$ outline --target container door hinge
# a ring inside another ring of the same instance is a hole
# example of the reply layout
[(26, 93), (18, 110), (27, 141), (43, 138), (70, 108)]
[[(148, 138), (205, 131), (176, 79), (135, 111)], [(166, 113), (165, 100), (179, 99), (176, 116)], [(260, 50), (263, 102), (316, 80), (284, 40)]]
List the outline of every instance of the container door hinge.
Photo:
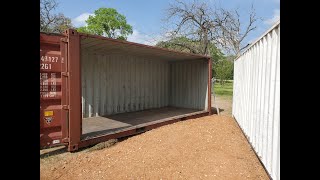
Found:
[(68, 77), (69, 76), (69, 72), (61, 72), (61, 75), (64, 76)]
[(63, 104), (62, 109), (67, 110), (71, 109), (70, 108), (70, 106), (68, 105), (64, 105)]

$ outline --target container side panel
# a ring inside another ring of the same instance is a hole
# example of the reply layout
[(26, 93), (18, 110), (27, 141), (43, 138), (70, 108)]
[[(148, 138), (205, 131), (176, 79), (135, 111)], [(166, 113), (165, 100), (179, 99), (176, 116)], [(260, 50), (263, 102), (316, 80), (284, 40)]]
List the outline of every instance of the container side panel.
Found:
[(169, 97), (169, 77), (168, 73), (169, 67), (169, 63), (165, 61), (145, 59), (139, 57), (124, 55), (98, 54), (92, 51), (85, 51), (81, 53), (81, 61), (83, 68), (81, 69), (82, 73), (82, 100), (83, 104), (82, 113), (82, 118), (102, 116), (126, 112), (130, 112), (147, 109), (167, 106)]
[(198, 60), (196, 61), (188, 61), (174, 62), (170, 63), (171, 74), (170, 79), (171, 85), (170, 89), (170, 93), (172, 98), (169, 99), (169, 105), (178, 107), (191, 108), (202, 110), (206, 110), (208, 94), (207, 92), (208, 86), (208, 64), (207, 60)]
[(257, 41), (243, 54), (234, 62), (234, 75), (233, 98), (233, 102), (232, 113), (260, 158), (269, 173), (273, 179), (278, 180), (280, 179), (280, 134), (279, 130), (280, 124), (280, 24), (278, 24)]

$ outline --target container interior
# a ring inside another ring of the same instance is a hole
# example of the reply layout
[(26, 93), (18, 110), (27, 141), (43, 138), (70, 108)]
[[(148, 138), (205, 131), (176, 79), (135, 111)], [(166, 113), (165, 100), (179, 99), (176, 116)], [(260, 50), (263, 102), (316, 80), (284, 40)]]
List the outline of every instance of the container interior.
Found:
[(180, 54), (142, 45), (122, 43), (118, 41), (113, 41), (89, 37), (81, 37), (81, 73), (82, 95), (82, 139), (91, 138), (103, 134), (108, 134), (117, 132), (131, 127), (140, 126), (165, 120), (192, 113), (207, 111), (208, 101), (208, 60), (187, 54)]

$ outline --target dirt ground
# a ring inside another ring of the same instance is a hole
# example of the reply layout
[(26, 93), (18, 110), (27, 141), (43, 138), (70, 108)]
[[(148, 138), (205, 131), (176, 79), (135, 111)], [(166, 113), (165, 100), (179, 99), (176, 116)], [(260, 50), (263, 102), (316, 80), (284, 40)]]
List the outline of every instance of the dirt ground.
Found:
[[(216, 106), (217, 103), (217, 105), (219, 108), (220, 115), (232, 116), (232, 96), (217, 96), (216, 98), (216, 104), (215, 103), (214, 101), (214, 97), (212, 95), (212, 107), (215, 107), (216, 108)], [(215, 110), (216, 113), (216, 109)]]
[[(49, 179), (153, 179), (259, 179), (269, 179), (266, 173), (235, 122), (230, 116), (221, 116), (213, 115), (180, 122), (173, 124), (164, 126), (129, 138), (110, 147), (99, 150), (92, 150), (88, 149), (74, 153), (67, 152), (54, 155), (48, 157), (40, 158), (40, 177), (42, 180)], [(43, 157), (48, 150), (42, 150), (39, 155)]]

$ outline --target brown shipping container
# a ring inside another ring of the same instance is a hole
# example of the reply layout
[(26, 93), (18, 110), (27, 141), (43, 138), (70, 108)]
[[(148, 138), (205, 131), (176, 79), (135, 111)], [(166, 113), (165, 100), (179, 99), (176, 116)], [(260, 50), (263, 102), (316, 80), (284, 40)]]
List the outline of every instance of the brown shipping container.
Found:
[(180, 52), (124, 41), (80, 33), (70, 28), (64, 35), (40, 33), (40, 148), (44, 148), (59, 145), (66, 145), (69, 151), (74, 151), (79, 148), (91, 145), (114, 138), (118, 138), (136, 134), (164, 125), (187, 119), (211, 114), (211, 61), (210, 57)]

